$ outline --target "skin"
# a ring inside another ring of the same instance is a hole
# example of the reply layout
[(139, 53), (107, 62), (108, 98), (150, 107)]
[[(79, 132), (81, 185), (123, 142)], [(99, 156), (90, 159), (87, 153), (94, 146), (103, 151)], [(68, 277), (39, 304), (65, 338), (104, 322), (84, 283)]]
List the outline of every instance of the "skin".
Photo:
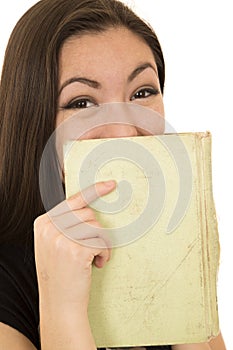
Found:
[[(62, 48), (60, 56), (59, 102), (59, 109), (57, 115), (57, 126), (81, 108), (92, 107), (103, 103), (116, 102), (129, 102), (139, 104), (153, 109), (163, 116), (164, 112), (163, 100), (160, 90), (156, 64), (150, 48), (138, 37), (125, 28), (110, 29), (100, 34), (86, 34), (80, 37), (73, 37), (66, 41)], [(47, 213), (36, 219), (34, 227), (35, 241), (35, 254), (40, 300), (40, 325), (42, 350), (60, 349), (73, 350), (91, 350), (96, 348), (91, 332), (87, 315), (91, 278), (92, 264), (102, 269), (111, 257), (111, 251), (105, 238), (100, 234), (94, 238), (91, 234), (85, 238), (86, 245), (73, 242), (60, 233)], [(101, 227), (92, 211), (79, 193), (59, 205), (55, 210), (56, 214), (61, 220), (66, 218), (67, 212), (67, 202), (71, 211), (85, 222), (97, 227)], [(143, 131), (134, 126), (121, 124), (116, 126), (110, 124), (92, 130), (85, 134), (85, 138), (120, 137), (145, 135)], [(114, 182), (94, 184), (89, 190), (93, 193), (94, 185), (99, 197), (111, 192), (116, 186)], [(172, 346), (176, 350), (206, 350), (215, 349), (210, 343), (206, 344), (180, 345)], [(15, 335), (15, 342), (20, 350), (34, 350), (33, 344), (25, 344), (19, 338), (18, 332), (11, 329)], [(75, 77), (87, 79), (85, 80), (67, 83)], [(10, 348), (5, 337), (5, 348)], [(81, 231), (80, 226), (77, 222), (77, 232)], [(217, 350), (222, 350), (226, 348), (220, 345)]]

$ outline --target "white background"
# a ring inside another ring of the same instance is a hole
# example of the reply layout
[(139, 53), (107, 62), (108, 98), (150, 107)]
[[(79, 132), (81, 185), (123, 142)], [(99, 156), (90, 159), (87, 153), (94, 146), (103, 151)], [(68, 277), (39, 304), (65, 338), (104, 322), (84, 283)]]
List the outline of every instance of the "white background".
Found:
[[(221, 248), (220, 270), (218, 284), (218, 291), (220, 322), (221, 328), (228, 350), (233, 350), (233, 336), (231, 315), (233, 314), (233, 284), (231, 280), (233, 261), (232, 239), (233, 189), (232, 181), (233, 177), (232, 162), (233, 142), (232, 138), (233, 102), (233, 38), (232, 4), (230, 0), (197, 0), (193, 1), (181, 0), (125, 0), (141, 16), (152, 24), (160, 40), (164, 53), (166, 64), (166, 72), (165, 103), (167, 120), (180, 132), (185, 131), (201, 131), (210, 130), (213, 136), (213, 172), (214, 194), (218, 218)], [(0, 66), (1, 68), (5, 47), (10, 33), (19, 17), (32, 5), (37, 1), (31, 0), (9, 0), (0, 3)]]

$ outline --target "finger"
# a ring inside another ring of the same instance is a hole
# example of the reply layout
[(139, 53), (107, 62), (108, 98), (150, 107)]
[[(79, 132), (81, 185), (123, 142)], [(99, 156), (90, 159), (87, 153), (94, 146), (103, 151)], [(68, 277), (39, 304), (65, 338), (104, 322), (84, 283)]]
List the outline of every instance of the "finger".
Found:
[(110, 260), (111, 256), (111, 249), (107, 248), (107, 246), (106, 245), (104, 249), (103, 247), (105, 243), (101, 238), (94, 238), (88, 240), (88, 246), (93, 248), (93, 263), (96, 267), (101, 268)]
[[(68, 199), (68, 202), (72, 209), (77, 209), (79, 209), (85, 207), (100, 197), (105, 195), (111, 192), (116, 186), (116, 182), (114, 181), (109, 181), (105, 182), (100, 182), (90, 186), (82, 191), (76, 195), (75, 195)], [(76, 204), (77, 205), (79, 206), (76, 208)]]
[(101, 268), (110, 260), (107, 257), (98, 255), (98, 256), (95, 257), (93, 261), (93, 263), (97, 268)]
[(94, 184), (64, 201), (59, 204), (48, 212), (48, 213), (51, 218), (54, 217), (61, 215), (70, 211), (73, 210), (81, 209), (85, 207), (96, 199), (109, 193), (116, 187), (116, 182), (114, 181), (108, 181), (106, 182), (101, 182)]
[(83, 208), (85, 209), (74, 210), (63, 214), (58, 216), (54, 216), (50, 218), (55, 226), (56, 226), (59, 231), (62, 231), (70, 227), (76, 226), (82, 223), (90, 221), (95, 221), (96, 219), (95, 214), (93, 209), (89, 208)]
[(85, 246), (90, 247), (89, 245), (89, 241), (90, 239), (99, 238), (103, 240), (104, 244), (99, 248), (106, 248), (106, 247), (110, 248), (111, 246), (111, 242), (109, 238), (108, 231), (108, 230), (100, 226), (100, 224), (96, 221), (88, 221), (90, 222), (79, 223), (81, 224), (75, 226), (66, 228), (62, 230), (62, 233), (67, 237)]

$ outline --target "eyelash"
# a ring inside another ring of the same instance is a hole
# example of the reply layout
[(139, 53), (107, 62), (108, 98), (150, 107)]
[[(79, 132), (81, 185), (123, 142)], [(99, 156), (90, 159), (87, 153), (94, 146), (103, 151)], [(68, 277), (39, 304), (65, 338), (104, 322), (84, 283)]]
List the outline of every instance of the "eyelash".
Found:
[(86, 97), (82, 97), (70, 102), (66, 105), (61, 108), (64, 109), (83, 109), (88, 108), (90, 108), (82, 105), (84, 104), (90, 103), (94, 105), (96, 105), (97, 104), (93, 102), (89, 99), (91, 98)]
[[(155, 96), (159, 94), (161, 92), (158, 89), (154, 88), (143, 88), (139, 90), (133, 95), (134, 96), (130, 99), (131, 101), (136, 99), (138, 98), (139, 99), (143, 98), (141, 99), (147, 98), (154, 95)], [(147, 96), (143, 96), (135, 98), (133, 97), (138, 94), (142, 94), (143, 93), (149, 93), (149, 95)]]
[[(70, 102), (61, 108), (64, 109), (82, 109), (89, 108), (92, 106), (88, 107), (85, 105), (88, 103), (90, 103), (94, 105), (98, 105), (95, 102), (91, 101), (91, 99), (87, 97), (82, 97)], [(137, 91), (130, 100), (131, 101), (133, 101), (137, 99), (143, 99), (148, 98), (151, 96), (155, 96), (159, 94), (161, 92), (157, 89), (153, 88), (144, 88)], [(148, 96), (142, 96), (134, 97), (138, 94), (143, 94), (145, 95), (145, 93), (149, 94)]]

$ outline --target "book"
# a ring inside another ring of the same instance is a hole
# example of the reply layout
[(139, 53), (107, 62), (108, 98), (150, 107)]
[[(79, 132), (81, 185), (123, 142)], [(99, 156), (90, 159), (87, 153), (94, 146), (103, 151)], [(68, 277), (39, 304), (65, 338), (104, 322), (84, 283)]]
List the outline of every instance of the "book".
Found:
[(118, 185), (116, 190), (89, 205), (95, 210), (97, 218), (109, 234), (113, 243), (111, 260), (101, 269), (93, 267), (92, 283), (88, 313), (91, 327), (97, 347), (127, 347), (207, 342), (219, 333), (217, 294), (216, 284), (219, 261), (219, 246), (218, 229), (212, 188), (211, 139), (210, 131), (191, 133), (169, 134), (153, 136), (144, 136), (114, 139), (102, 139), (71, 141), (65, 145), (64, 157), (65, 185), (67, 198), (88, 186), (99, 181), (115, 180)]

